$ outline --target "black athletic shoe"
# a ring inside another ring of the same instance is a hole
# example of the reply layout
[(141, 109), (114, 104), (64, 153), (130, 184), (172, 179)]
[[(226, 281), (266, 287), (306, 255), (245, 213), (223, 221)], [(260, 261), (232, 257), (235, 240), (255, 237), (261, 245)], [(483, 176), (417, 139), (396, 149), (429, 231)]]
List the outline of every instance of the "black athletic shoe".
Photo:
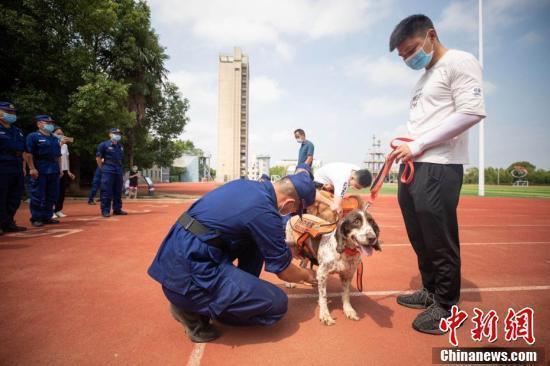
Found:
[(34, 227), (41, 227), (45, 224), (41, 221), (31, 221), (31, 225)]
[(93, 200), (89, 200), (88, 203), (88, 205), (96, 205), (96, 202)]
[(173, 317), (184, 326), (186, 332), (192, 342), (199, 343), (209, 342), (218, 338), (220, 334), (216, 328), (211, 324), (209, 318), (198, 314), (185, 311), (171, 304), (170, 305), (170, 311)]
[(4, 225), (1, 229), (5, 232), (20, 232), (25, 231), (28, 229), (25, 227), (18, 226), (14, 223), (9, 223), (11, 224)]
[(60, 222), (59, 220), (53, 219), (49, 219), (42, 222), (45, 224), (59, 224)]
[(104, 218), (109, 218), (111, 216), (110, 213), (106, 212), (103, 212), (102, 215)]
[(128, 215), (128, 213), (122, 210), (118, 210), (120, 211), (115, 211), (114, 210), (113, 215)]
[(434, 295), (430, 293), (427, 289), (423, 288), (411, 294), (403, 294), (397, 296), (397, 303), (403, 306), (416, 309), (426, 309), (430, 306), (435, 302)]
[(416, 330), (420, 332), (435, 335), (442, 335), (446, 333), (439, 329), (440, 322), (442, 318), (447, 318), (451, 315), (450, 311), (444, 308), (436, 302), (435, 302), (416, 317), (411, 326)]

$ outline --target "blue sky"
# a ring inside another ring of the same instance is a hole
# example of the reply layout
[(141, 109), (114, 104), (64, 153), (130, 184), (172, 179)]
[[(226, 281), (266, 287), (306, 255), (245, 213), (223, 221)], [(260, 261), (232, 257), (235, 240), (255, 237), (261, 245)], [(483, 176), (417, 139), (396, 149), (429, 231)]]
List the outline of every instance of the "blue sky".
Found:
[[(402, 18), (415, 13), (424, 13), (433, 20), (441, 41), (447, 48), (458, 48), (478, 55), (478, 0), (451, 1), (299, 0), (149, 0), (152, 12), (152, 23), (170, 57), (167, 63), (170, 80), (178, 84), (183, 95), (190, 100), (190, 122), (182, 136), (216, 157), (217, 125), (217, 79), (219, 54), (232, 54), (234, 46), (240, 46), (250, 59), (250, 154), (269, 153), (273, 162), (285, 158), (296, 158), (298, 147), (292, 135), (294, 128), (303, 128), (316, 148), (316, 157), (326, 162), (345, 161), (360, 164), (365, 158), (374, 133), (385, 147), (393, 136), (406, 134), (409, 93), (422, 72), (409, 70), (397, 55), (388, 51), (388, 40), (393, 28)], [(550, 126), (547, 106), (550, 102), (550, 21), (550, 0), (484, 0), (485, 60), (485, 92), (488, 117), (486, 121), (486, 165), (505, 167), (517, 160), (528, 160), (540, 168), (550, 169)], [(476, 166), (478, 161), (477, 130), (476, 126), (470, 133), (470, 163)]]

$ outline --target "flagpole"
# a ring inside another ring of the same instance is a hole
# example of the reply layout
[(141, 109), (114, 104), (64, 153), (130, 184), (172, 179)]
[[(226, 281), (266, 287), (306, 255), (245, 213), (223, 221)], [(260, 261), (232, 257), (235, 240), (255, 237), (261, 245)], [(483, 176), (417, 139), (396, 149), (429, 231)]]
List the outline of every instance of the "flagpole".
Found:
[[(479, 176), (478, 185), (478, 196), (485, 196), (485, 176), (484, 172), (485, 166), (485, 149), (484, 140), (485, 138), (484, 119), (482, 119), (479, 124), (479, 167), (478, 178)], [(479, 61), (483, 69), (483, 0), (478, 0), (479, 10), (479, 17), (478, 15), (479, 23), (478, 29), (479, 31), (478, 39), (479, 49)]]

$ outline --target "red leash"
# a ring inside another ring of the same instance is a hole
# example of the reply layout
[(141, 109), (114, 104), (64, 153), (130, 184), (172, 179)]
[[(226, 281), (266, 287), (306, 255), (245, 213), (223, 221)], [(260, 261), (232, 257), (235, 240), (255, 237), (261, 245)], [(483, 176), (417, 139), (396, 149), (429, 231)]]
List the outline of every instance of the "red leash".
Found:
[[(360, 261), (357, 269), (356, 280), (357, 289), (361, 292), (363, 291), (362, 281), (363, 271), (363, 263), (361, 259)], [(360, 255), (360, 251), (356, 248), (351, 248), (347, 247), (344, 249), (344, 253), (349, 256), (351, 256)]]
[[(400, 141), (403, 142), (412, 142), (413, 139), (405, 137), (397, 137), (390, 142), (390, 146), (392, 150), (392, 153), (388, 154), (384, 163), (381, 170), (375, 179), (371, 186), (370, 195), (367, 200), (371, 205), (377, 197), (380, 190), (384, 182), (390, 171), (395, 159), (392, 155), (393, 151), (399, 146), (396, 142)], [(406, 162), (404, 170), (400, 178), (401, 183), (405, 184), (409, 184), (413, 181), (414, 173), (414, 166), (412, 160)]]

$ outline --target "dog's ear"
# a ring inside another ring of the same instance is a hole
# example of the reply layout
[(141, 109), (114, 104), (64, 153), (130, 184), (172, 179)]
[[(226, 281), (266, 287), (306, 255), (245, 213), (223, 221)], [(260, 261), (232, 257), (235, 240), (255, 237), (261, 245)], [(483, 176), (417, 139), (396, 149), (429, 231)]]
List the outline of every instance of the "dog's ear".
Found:
[(365, 210), (365, 215), (369, 224), (373, 229), (375, 233), (377, 240), (375, 244), (373, 246), (375, 250), (380, 251), (381, 251), (381, 247), (379, 241), (380, 229), (378, 225), (374, 219), (372, 215)]
[(348, 224), (346, 220), (342, 220), (344, 221), (341, 221), (337, 224), (336, 233), (335, 237), (337, 242), (336, 251), (341, 254), (344, 251), (345, 247), (345, 243), (344, 245), (346, 234), (347, 236), (347, 224)]

